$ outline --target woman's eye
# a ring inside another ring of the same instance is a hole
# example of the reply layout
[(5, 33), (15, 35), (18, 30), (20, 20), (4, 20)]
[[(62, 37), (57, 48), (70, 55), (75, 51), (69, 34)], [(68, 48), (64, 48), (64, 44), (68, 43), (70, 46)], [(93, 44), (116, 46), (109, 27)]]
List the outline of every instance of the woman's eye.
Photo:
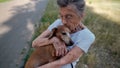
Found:
[(66, 33), (62, 33), (62, 35), (66, 35)]
[(67, 15), (66, 17), (67, 19), (71, 19), (72, 17), (72, 15)]

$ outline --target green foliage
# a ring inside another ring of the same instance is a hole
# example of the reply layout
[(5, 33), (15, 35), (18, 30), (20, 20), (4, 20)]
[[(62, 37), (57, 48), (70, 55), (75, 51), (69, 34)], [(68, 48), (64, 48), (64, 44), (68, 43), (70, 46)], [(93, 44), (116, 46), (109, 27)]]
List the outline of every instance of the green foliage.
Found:
[(0, 4), (2, 2), (10, 1), (11, 0), (0, 0)]
[[(49, 0), (49, 2), (45, 12), (41, 20), (42, 23), (48, 23), (46, 22), (53, 23), (58, 17), (58, 5), (56, 4), (56, 0)], [(42, 26), (42, 25), (41, 24), (41, 26)]]
[[(118, 68), (120, 67), (119, 63), (120, 65), (120, 33), (119, 35), (120, 31), (120, 19), (116, 19), (119, 18), (120, 14), (120, 13), (117, 12), (119, 12), (120, 10), (116, 10), (120, 6), (117, 6), (118, 3), (120, 3), (120, 2), (116, 2), (112, 3), (110, 0), (108, 1), (111, 2), (110, 5), (108, 5), (105, 6), (106, 2), (102, 1), (102, 5), (100, 0), (97, 0), (100, 2), (95, 2), (92, 0), (90, 4), (94, 6), (87, 6), (86, 11), (86, 15), (83, 22), (84, 22), (85, 26), (86, 24), (88, 28), (95, 34), (96, 38), (95, 42), (94, 43), (90, 49), (88, 53), (81, 57), (81, 58), (77, 66), (77, 68), (80, 68), (81, 63), (86, 64), (87, 64), (89, 68)], [(111, 13), (107, 15), (106, 13), (103, 14), (95, 12), (95, 9), (99, 9), (100, 7), (100, 10), (108, 12), (112, 12)], [(110, 7), (112, 6), (109, 6), (114, 4), (115, 6)], [(115, 17), (111, 14), (114, 14), (115, 13)], [(93, 2), (95, 3), (97, 4), (93, 4)], [(99, 8), (97, 7), (95, 6), (99, 6)], [(112, 11), (115, 10), (117, 11)], [(116, 12), (117, 13), (118, 13), (117, 15)], [(110, 8), (107, 8), (108, 7)]]
[[(55, 21), (58, 17), (58, 7), (56, 3), (56, 0), (49, 0), (48, 4), (43, 16), (42, 17), (40, 21), (40, 24), (36, 26), (35, 32), (33, 37), (32, 40), (33, 40), (45, 30), (47, 29), (49, 25)], [(38, 27), (37, 28), (37, 26), (38, 26)]]

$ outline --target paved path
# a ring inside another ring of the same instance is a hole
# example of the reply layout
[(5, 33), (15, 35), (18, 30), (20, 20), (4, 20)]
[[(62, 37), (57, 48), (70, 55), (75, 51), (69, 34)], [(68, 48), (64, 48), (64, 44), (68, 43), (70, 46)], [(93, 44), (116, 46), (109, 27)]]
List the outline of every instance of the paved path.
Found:
[(44, 11), (48, 0), (14, 0), (12, 1), (7, 2), (3, 3), (0, 3), (0, 68), (16, 68), (16, 63), (18, 63), (19, 56), (21, 55), (21, 51), (24, 50), (22, 49), (28, 46), (28, 41), (30, 40), (34, 30), (34, 26), (39, 20), (43, 14), (43, 10)]

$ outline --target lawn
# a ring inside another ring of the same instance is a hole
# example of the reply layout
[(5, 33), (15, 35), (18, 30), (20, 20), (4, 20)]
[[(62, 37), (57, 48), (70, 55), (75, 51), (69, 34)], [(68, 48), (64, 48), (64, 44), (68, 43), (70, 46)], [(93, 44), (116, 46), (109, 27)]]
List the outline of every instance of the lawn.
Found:
[[(89, 52), (83, 56), (81, 58), (76, 67), (77, 68), (84, 68), (84, 66), (88, 66), (90, 68), (120, 68), (120, 18), (120, 1), (118, 0), (90, 0), (86, 0), (86, 8), (85, 12), (86, 16), (84, 18), (83, 23), (95, 34), (96, 38), (95, 42), (93, 44), (89, 50)], [(35, 33), (32, 39), (33, 40), (51, 24), (55, 20), (58, 18), (58, 6), (56, 4), (56, 0), (49, 0), (49, 2), (44, 15), (43, 16), (40, 22), (40, 25), (35, 29)]]
[(8, 1), (11, 1), (9, 0), (0, 0), (0, 3)]
[(120, 33), (119, 35), (120, 31), (120, 3), (119, 5), (120, 1), (118, 0), (89, 0), (88, 2), (87, 0), (86, 17), (84, 19), (84, 24), (86, 24), (88, 28), (92, 30), (95, 34), (96, 35), (96, 39), (94, 43), (90, 49), (88, 53), (88, 54), (85, 55), (81, 58), (79, 63), (78, 64), (78, 68), (81, 64), (85, 64), (88, 65), (89, 68), (120, 68)]

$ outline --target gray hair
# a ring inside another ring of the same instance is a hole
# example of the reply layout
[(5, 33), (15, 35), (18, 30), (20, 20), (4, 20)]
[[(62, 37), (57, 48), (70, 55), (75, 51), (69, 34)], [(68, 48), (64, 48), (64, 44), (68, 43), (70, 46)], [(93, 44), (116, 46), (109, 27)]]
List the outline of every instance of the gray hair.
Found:
[(57, 0), (57, 3), (59, 7), (67, 7), (69, 5), (74, 5), (76, 7), (80, 14), (82, 14), (84, 12), (85, 6), (85, 1), (83, 0)]

